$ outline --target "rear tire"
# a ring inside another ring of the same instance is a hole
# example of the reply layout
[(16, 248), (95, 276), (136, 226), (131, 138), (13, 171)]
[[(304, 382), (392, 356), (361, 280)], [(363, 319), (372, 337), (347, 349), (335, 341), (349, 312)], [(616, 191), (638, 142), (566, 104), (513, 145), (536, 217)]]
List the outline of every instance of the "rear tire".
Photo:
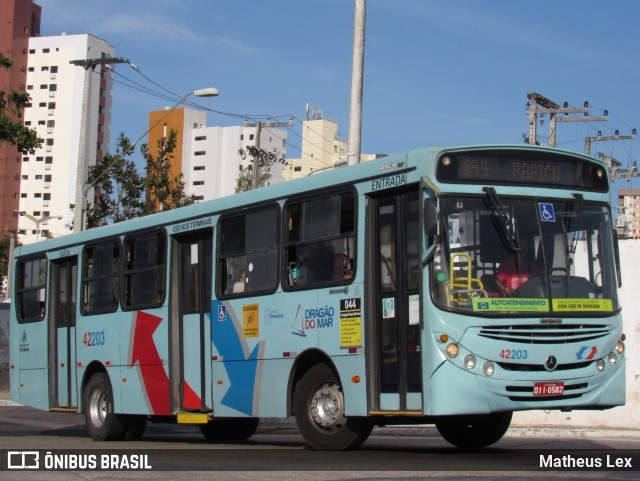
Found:
[(120, 440), (124, 438), (126, 428), (123, 416), (116, 415), (114, 412), (113, 392), (109, 378), (106, 373), (96, 373), (90, 379), (85, 388), (83, 396), (85, 419), (89, 434), (94, 441), (109, 441)]
[(236, 418), (232, 419), (215, 419), (207, 424), (203, 424), (199, 425), (201, 432), (206, 439), (212, 441), (235, 440), (242, 440), (247, 439), (254, 434), (258, 426), (259, 418)]
[(502, 412), (485, 415), (467, 415), (443, 417), (436, 423), (436, 427), (444, 439), (455, 446), (462, 448), (482, 448), (493, 444), (500, 440), (509, 428), (512, 417), (512, 412)]
[(305, 439), (312, 448), (328, 450), (345, 450), (357, 448), (367, 439), (374, 425), (370, 419), (363, 417), (346, 417), (343, 392), (341, 386), (332, 370), (326, 364), (318, 364), (308, 370), (296, 384), (293, 399), (296, 420), (298, 428)]
[(128, 441), (136, 441), (142, 438), (146, 428), (147, 420), (147, 415), (124, 415), (125, 430), (123, 440)]

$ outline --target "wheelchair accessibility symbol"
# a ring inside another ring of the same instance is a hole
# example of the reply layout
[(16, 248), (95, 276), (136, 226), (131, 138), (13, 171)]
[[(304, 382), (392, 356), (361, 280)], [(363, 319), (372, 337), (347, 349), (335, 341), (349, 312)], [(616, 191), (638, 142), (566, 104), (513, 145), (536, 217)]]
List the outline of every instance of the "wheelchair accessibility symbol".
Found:
[(540, 216), (541, 221), (546, 222), (556, 222), (555, 216), (554, 207), (552, 203), (538, 203), (539, 208)]

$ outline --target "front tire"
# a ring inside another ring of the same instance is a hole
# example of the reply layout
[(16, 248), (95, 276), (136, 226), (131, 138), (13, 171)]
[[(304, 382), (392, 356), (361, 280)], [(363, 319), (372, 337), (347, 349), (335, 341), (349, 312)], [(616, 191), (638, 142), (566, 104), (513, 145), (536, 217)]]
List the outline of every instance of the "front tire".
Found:
[(125, 434), (126, 426), (123, 417), (119, 416), (114, 413), (114, 407), (113, 392), (110, 381), (106, 373), (97, 373), (92, 376), (86, 386), (83, 394), (85, 419), (89, 434), (94, 441), (108, 441), (121, 440)]
[(493, 444), (500, 440), (509, 428), (512, 417), (512, 412), (501, 412), (484, 415), (471, 415), (451, 416), (442, 418), (436, 423), (436, 427), (444, 439), (455, 446), (462, 448), (482, 448)]
[(343, 390), (333, 371), (326, 364), (318, 364), (307, 371), (295, 386), (293, 401), (297, 426), (303, 436), (313, 449), (342, 450), (353, 449), (361, 445), (368, 437), (372, 431), (373, 425), (370, 419), (362, 417), (346, 417)]

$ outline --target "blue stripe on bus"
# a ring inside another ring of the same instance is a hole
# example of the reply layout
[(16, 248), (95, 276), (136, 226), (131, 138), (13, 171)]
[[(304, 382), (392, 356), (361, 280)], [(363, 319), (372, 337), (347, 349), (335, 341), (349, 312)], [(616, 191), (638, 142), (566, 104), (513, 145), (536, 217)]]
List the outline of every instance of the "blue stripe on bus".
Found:
[(215, 299), (212, 303), (212, 312), (219, 314), (213, 316), (211, 332), (213, 344), (223, 360), (224, 367), (230, 382), (230, 387), (222, 399), (222, 404), (250, 416), (253, 414), (253, 402), (256, 383), (258, 355), (260, 344), (258, 343), (248, 357), (245, 357), (245, 352), (242, 341), (239, 336), (240, 327), (235, 324), (240, 321), (235, 319), (225, 304)]

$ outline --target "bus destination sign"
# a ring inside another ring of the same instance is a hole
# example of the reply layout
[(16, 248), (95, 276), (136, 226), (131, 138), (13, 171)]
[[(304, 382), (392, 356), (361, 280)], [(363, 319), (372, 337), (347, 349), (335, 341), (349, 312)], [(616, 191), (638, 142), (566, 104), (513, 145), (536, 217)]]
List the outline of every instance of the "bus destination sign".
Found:
[(492, 152), (472, 152), (456, 154), (444, 154), (438, 161), (436, 172), (437, 179), (442, 182), (514, 185), (542, 185), (553, 188), (575, 188), (605, 192), (608, 190), (607, 177), (603, 167), (586, 159), (562, 154), (510, 151), (494, 151)]

